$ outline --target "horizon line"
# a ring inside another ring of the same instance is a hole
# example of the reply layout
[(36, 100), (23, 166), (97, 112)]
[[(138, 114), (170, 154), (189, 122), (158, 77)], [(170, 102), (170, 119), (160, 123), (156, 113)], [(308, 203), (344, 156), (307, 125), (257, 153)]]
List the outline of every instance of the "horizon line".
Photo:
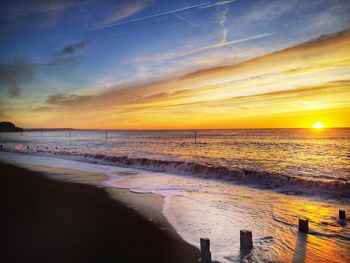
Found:
[[(309, 129), (314, 130), (314, 128), (310, 127), (256, 127), (252, 128), (252, 127), (247, 128), (242, 127), (240, 128), (190, 128), (164, 129), (160, 128), (150, 129), (118, 129), (108, 128), (104, 129), (98, 128), (21, 128), (24, 130), (31, 131), (29, 130), (36, 131), (44, 130), (48, 131), (52, 130), (73, 131), (73, 130), (78, 131), (190, 131), (211, 130), (258, 130), (279, 129)], [(337, 127), (325, 127), (321, 129), (327, 129), (349, 129), (350, 127), (348, 126), (341, 126)]]

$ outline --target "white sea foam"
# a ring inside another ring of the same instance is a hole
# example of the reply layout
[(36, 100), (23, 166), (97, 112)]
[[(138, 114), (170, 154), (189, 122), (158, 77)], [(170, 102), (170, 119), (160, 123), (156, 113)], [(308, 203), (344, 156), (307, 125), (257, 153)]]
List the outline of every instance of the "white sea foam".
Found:
[(11, 152), (35, 154), (42, 156), (55, 156), (67, 159), (103, 164), (140, 169), (156, 172), (163, 172), (195, 176), (211, 179), (218, 179), (248, 184), (268, 188), (272, 188), (280, 192), (292, 194), (321, 194), (336, 198), (350, 199), (350, 181), (339, 178), (326, 179), (290, 176), (282, 174), (261, 171), (260, 172), (245, 168), (240, 169), (227, 167), (224, 165), (217, 165), (184, 161), (164, 160), (123, 156), (115, 156), (103, 154), (86, 153), (78, 151), (67, 151), (58, 149), (40, 148), (30, 148), (21, 144), (5, 144), (1, 150)]
[[(250, 258), (255, 262), (298, 262), (308, 258), (320, 262), (340, 262), (350, 260), (350, 254), (348, 250), (350, 243), (350, 226), (341, 224), (337, 219), (338, 209), (350, 210), (350, 205), (337, 201), (327, 201), (322, 199), (281, 194), (271, 190), (254, 188), (223, 181), (191, 176), (185, 176), (162, 172), (153, 172), (128, 168), (67, 160), (54, 157), (1, 152), (0, 159), (11, 160), (23, 165), (34, 164), (59, 168), (76, 169), (88, 173), (104, 173), (108, 178), (101, 186), (126, 188), (138, 193), (156, 193), (165, 197), (163, 212), (166, 218), (184, 240), (198, 247), (200, 237), (209, 237), (211, 241), (211, 247), (213, 258), (221, 262), (235, 262), (244, 261), (244, 258)], [(252, 229), (253, 233), (254, 249), (250, 255), (242, 255), (239, 251), (239, 230), (244, 228)], [(298, 234), (297, 229), (297, 221), (299, 217), (310, 218), (310, 237), (306, 240), (304, 235)]]

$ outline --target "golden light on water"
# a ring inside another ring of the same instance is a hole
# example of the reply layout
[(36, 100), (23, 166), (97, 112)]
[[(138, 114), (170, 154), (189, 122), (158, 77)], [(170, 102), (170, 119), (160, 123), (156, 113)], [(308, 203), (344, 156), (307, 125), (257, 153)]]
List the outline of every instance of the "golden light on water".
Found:
[(319, 122), (314, 123), (312, 127), (312, 128), (319, 129), (325, 128), (325, 125), (321, 122), (317, 121)]

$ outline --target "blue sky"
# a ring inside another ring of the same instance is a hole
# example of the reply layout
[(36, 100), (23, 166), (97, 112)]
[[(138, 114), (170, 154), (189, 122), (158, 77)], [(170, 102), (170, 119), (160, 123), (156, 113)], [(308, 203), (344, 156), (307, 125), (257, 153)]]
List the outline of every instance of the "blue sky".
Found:
[(258, 1), (244, 0), (163, 1), (159, 0), (109, 1), (90, 0), (84, 1), (39, 1), (35, 0), (5, 1), (0, 3), (0, 86), (1, 114), (3, 118), (11, 116), (11, 111), (38, 106), (44, 103), (50, 95), (61, 94), (88, 94), (128, 86), (132, 89), (136, 85), (163, 79), (172, 78), (200, 70), (237, 63), (257, 57), (322, 36), (350, 28), (350, 2), (338, 0), (283, 0), (279, 1), (265, 0)]

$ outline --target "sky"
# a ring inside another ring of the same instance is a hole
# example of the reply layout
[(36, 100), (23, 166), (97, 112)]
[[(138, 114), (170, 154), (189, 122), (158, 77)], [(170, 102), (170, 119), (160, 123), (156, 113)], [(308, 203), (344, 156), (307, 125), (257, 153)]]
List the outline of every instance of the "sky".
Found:
[(143, 0), (115, 1), (109, 0), (63, 1), (19, 0), (15, 1), (3, 0), (0, 4), (0, 121), (10, 121), (23, 128), (51, 128), (66, 127), (88, 129), (195, 129), (218, 128), (270, 128), (311, 127), (316, 121), (321, 121), (328, 127), (350, 127), (350, 40), (350, 1), (334, 0), (197, 0), (189, 1)]

